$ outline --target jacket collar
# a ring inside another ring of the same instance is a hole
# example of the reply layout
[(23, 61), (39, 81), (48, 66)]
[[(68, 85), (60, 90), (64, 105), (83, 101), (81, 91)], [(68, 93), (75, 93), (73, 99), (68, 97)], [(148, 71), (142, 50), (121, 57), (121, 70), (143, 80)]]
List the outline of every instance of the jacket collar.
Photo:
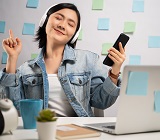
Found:
[[(63, 60), (62, 58), (62, 63), (67, 60), (75, 61), (76, 59), (75, 54), (75, 50), (71, 47), (68, 45), (66, 45), (64, 49)], [(43, 47), (40, 52), (38, 56), (34, 59), (29, 62), (29, 65), (35, 65), (35, 63), (37, 63), (39, 61), (44, 61), (44, 47)]]

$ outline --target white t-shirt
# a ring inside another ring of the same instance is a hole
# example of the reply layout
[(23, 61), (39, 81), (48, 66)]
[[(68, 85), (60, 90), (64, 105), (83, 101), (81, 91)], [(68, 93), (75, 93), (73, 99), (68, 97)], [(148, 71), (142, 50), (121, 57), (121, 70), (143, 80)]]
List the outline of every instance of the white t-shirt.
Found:
[(64, 116), (69, 117), (73, 117), (77, 116), (75, 112), (68, 101), (66, 96), (62, 88), (59, 80), (57, 74), (48, 74), (49, 88), (49, 97), (48, 108), (56, 112), (57, 116), (61, 117)]

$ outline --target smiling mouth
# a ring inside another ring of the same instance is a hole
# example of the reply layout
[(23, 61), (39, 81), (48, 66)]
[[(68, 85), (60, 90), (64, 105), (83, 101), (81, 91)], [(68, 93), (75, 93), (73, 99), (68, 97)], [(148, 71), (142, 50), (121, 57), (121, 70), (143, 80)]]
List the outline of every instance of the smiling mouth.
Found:
[(64, 33), (56, 29), (53, 29), (59, 34), (66, 35)]

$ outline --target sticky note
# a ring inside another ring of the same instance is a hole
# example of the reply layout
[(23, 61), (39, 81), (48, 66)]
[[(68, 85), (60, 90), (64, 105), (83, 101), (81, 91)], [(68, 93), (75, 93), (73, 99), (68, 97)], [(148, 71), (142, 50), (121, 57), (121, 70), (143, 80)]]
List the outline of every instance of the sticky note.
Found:
[(133, 12), (144, 12), (144, 0), (133, 0), (132, 11)]
[(31, 54), (31, 59), (33, 59), (37, 57), (39, 55), (37, 54)]
[(92, 0), (92, 10), (102, 10), (103, 8), (103, 1), (105, 0)]
[(7, 53), (6, 52), (2, 52), (2, 59), (1, 64), (6, 64), (7, 62)]
[(113, 43), (106, 43), (102, 44), (102, 50), (101, 54), (103, 55), (107, 55), (108, 54), (108, 50), (113, 46)]
[(149, 74), (146, 72), (138, 72), (140, 71), (136, 72), (137, 71), (133, 72), (130, 72), (128, 76), (128, 81), (126, 90), (126, 94), (129, 95), (134, 95), (143, 96), (147, 95), (148, 82)]
[(148, 47), (151, 48), (160, 48), (160, 36), (149, 36), (148, 39)]
[(27, 3), (26, 7), (29, 8), (37, 8), (38, 6), (39, 0), (28, 0)]
[(154, 94), (154, 111), (160, 113), (160, 91), (155, 91)]
[(137, 22), (125, 22), (124, 25), (124, 31), (122, 32), (127, 33), (133, 33), (135, 31), (136, 23)]
[(141, 61), (141, 56), (137, 55), (130, 55), (129, 58), (129, 64), (132, 65), (140, 65)]
[(109, 18), (99, 18), (98, 21), (98, 30), (109, 30)]
[(5, 29), (5, 21), (0, 21), (0, 33), (4, 33)]
[(28, 23), (24, 23), (22, 34), (25, 35), (34, 35), (35, 25), (36, 24)]
[(82, 40), (82, 34), (83, 36), (82, 32), (82, 28), (79, 33), (78, 40)]

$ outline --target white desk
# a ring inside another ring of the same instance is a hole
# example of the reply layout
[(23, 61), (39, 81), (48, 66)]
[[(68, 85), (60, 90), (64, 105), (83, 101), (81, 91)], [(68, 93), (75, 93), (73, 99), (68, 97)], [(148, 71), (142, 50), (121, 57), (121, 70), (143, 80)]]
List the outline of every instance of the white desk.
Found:
[[(78, 140), (160, 140), (160, 132), (148, 133), (135, 134), (125, 135), (112, 135), (105, 133), (102, 132), (100, 137), (91, 138), (81, 139)], [(17, 129), (18, 130), (13, 131), (13, 135), (6, 135), (0, 136), (0, 140), (38, 140), (38, 136), (36, 130), (34, 129), (23, 129), (22, 121), (20, 118), (19, 123), (19, 125)], [(58, 118), (58, 125), (61, 124), (65, 124), (72, 123), (76, 124), (81, 125), (88, 123), (94, 123), (107, 122), (111, 122), (116, 120), (116, 118), (108, 117), (94, 117), (90, 118), (86, 117), (66, 117), (62, 118)]]

